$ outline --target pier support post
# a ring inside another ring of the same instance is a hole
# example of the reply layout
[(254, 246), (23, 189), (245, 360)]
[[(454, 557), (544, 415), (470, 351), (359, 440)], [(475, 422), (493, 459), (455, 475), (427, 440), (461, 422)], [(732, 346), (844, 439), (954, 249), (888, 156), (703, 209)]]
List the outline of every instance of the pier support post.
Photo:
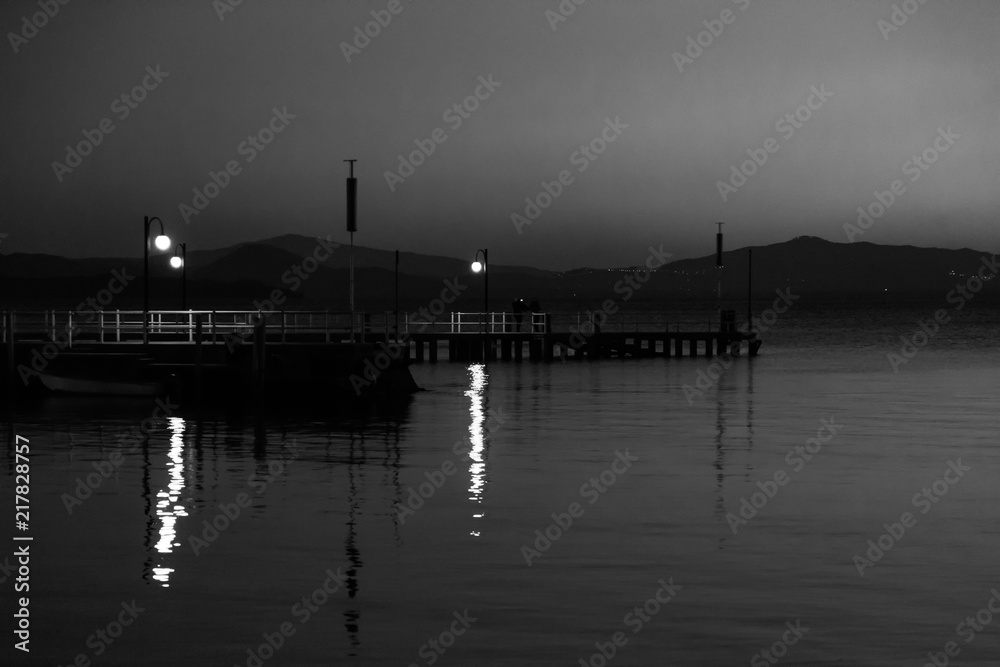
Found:
[(514, 349), (514, 362), (521, 362), (523, 359), (523, 340), (519, 337), (514, 339), (513, 343)]
[(420, 340), (414, 340), (415, 348), (415, 355), (416, 361), (420, 362), (424, 362), (424, 342)]
[[(595, 332), (588, 340), (586, 346), (586, 353), (588, 360), (595, 360), (601, 356), (601, 344), (600, 339), (602, 334)], [(580, 353), (583, 351), (583, 347), (579, 348)]]
[(13, 311), (4, 313), (4, 319), (3, 323), (6, 341), (6, 359), (7, 363), (6, 384), (8, 395), (12, 401), (16, 385), (14, 378), (16, 374), (15, 353), (15, 340), (14, 331), (15, 317)]
[(199, 401), (202, 393), (203, 369), (203, 350), (202, 345), (203, 327), (202, 314), (199, 313), (194, 316), (194, 333), (195, 355), (195, 395)]
[(428, 350), (428, 357), (430, 362), (438, 362), (438, 341), (436, 338), (432, 338), (427, 342)]
[(266, 342), (266, 322), (262, 317), (254, 327), (253, 364), (253, 382), (255, 393), (259, 394), (263, 390), (265, 378)]

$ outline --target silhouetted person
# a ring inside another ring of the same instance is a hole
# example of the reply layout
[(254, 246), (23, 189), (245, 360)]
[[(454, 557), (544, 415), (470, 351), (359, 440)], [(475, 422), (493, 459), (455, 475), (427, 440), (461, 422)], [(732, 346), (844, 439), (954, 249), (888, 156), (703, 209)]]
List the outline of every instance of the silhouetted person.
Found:
[(514, 315), (515, 324), (516, 326), (515, 331), (520, 333), (523, 317), (523, 313), (526, 308), (523, 299), (515, 299), (512, 303), (512, 311)]

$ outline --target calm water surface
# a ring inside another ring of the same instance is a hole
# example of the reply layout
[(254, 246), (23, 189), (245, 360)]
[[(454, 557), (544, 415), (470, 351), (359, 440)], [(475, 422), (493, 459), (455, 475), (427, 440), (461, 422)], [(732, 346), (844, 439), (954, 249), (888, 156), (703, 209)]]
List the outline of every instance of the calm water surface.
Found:
[[(1000, 354), (991, 347), (995, 326), (990, 321), (951, 329), (893, 374), (885, 356), (912, 327), (862, 318), (850, 324), (791, 316), (755, 360), (740, 359), (718, 374), (704, 358), (540, 364), (415, 364), (412, 374), (426, 390), (409, 400), (355, 411), (285, 411), (264, 407), (217, 414), (181, 406), (134, 448), (119, 438), (152, 413), (151, 402), (52, 400), (24, 409), (13, 418), (3, 456), (2, 501), (13, 515), (13, 433), (31, 439), (31, 654), (12, 651), (12, 578), (2, 584), (5, 664), (68, 665), (81, 653), (95, 665), (253, 665), (264, 636), (291, 630), (276, 651), (263, 650), (266, 665), (601, 665), (594, 652), (621, 632), (611, 665), (744, 665), (773, 644), (789, 665), (922, 665), (950, 641), (958, 642), (960, 665), (996, 665), (1000, 655), (1000, 618), (960, 635), (955, 626), (984, 608), (1000, 582), (1000, 450), (997, 445)], [(67, 511), (68, 493), (117, 451), (122, 463), (89, 497)], [(914, 518), (879, 560), (859, 570), (855, 560), (907, 511)], [(132, 599), (143, 611), (110, 645), (91, 635), (113, 622)], [(815, 453), (798, 454), (824, 421), (836, 424)], [(786, 622), (809, 630), (785, 653)], [(737, 523), (743, 498), (761, 505), (745, 523)], [(719, 377), (695, 395), (700, 370)], [(572, 525), (558, 529), (552, 517), (572, 511)], [(220, 519), (220, 504), (240, 511), (236, 519)], [(409, 498), (417, 510), (399, 513)], [(205, 520), (225, 529), (208, 533)], [(915, 498), (926, 487), (934, 500)], [(768, 486), (777, 472), (785, 485)]]

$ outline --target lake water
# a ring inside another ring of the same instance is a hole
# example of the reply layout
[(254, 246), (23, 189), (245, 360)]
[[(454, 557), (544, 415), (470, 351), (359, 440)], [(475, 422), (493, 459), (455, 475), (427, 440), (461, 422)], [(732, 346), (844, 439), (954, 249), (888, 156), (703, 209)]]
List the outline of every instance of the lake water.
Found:
[[(996, 665), (1000, 655), (1000, 598), (1000, 543), (999, 352), (995, 344), (998, 315), (987, 308), (947, 324), (896, 373), (886, 358), (930, 311), (822, 313), (802, 309), (765, 334), (761, 356), (713, 368), (707, 359), (654, 359), (565, 363), (417, 364), (411, 370), (424, 392), (394, 403), (308, 412), (260, 406), (215, 413), (178, 405), (142, 439), (121, 438), (154, 412), (152, 402), (52, 400), (20, 408), (9, 422), (0, 496), (10, 517), (0, 565), (22, 544), (30, 544), (30, 655), (13, 650), (14, 574), (1, 584), (4, 624), (3, 664), (92, 665), (590, 665), (924, 665), (929, 651), (960, 665)], [(30, 530), (13, 528), (15, 434), (31, 440)], [(80, 503), (69, 499), (96, 466), (115, 469)]]

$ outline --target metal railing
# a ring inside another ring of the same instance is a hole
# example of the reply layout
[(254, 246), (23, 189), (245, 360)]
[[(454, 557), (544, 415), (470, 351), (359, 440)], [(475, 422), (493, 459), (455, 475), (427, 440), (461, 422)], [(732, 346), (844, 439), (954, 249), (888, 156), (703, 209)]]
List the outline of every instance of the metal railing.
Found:
[[(492, 334), (513, 333), (535, 333), (581, 331), (590, 332), (595, 319), (592, 313), (584, 312), (522, 313), (492, 312), (488, 314), (488, 332)], [(663, 312), (619, 313), (604, 319), (600, 326), (601, 331), (610, 333), (647, 332), (695, 332), (714, 331), (718, 324), (718, 320), (700, 315), (685, 315)], [(484, 317), (482, 311), (445, 313), (433, 322), (417, 320), (406, 320), (401, 326), (402, 330), (409, 333), (484, 333)]]
[[(411, 320), (409, 314), (384, 311), (378, 313), (334, 311), (273, 311), (269, 313), (244, 310), (149, 310), (146, 326), (150, 343), (190, 343), (195, 341), (196, 321), (200, 315), (202, 324), (201, 341), (205, 343), (225, 343), (233, 337), (252, 338), (255, 323), (264, 320), (268, 340), (287, 342), (341, 342), (373, 339), (398, 340), (402, 335), (425, 334), (482, 334), (486, 329), (490, 334), (563, 332), (576, 331), (590, 333), (594, 318), (592, 312), (517, 313), (507, 312), (445, 312), (434, 321)], [(13, 334), (17, 341), (58, 342), (61, 347), (71, 347), (76, 343), (141, 343), (143, 339), (143, 310), (92, 311), (82, 315), (73, 311), (47, 310), (5, 312), (0, 329), (4, 343)], [(600, 327), (602, 332), (678, 332), (713, 331), (719, 321), (699, 315), (684, 316), (671, 312), (647, 312), (643, 313), (619, 313), (604, 319)], [(13, 333), (7, 326), (7, 313), (13, 317)]]
[[(205, 310), (166, 311), (149, 311), (145, 329), (151, 343), (171, 343), (195, 342), (196, 320), (200, 317), (202, 329), (201, 340), (206, 343), (223, 343), (233, 336), (243, 338), (252, 337), (254, 325), (262, 319), (266, 323), (268, 339), (290, 342), (300, 339), (321, 340), (326, 342), (349, 341), (353, 337), (379, 335), (386, 338), (394, 337), (395, 315), (391, 311), (375, 315), (361, 312), (317, 311), (276, 311), (265, 314), (259, 311)], [(49, 310), (45, 311), (17, 311), (12, 313), (13, 331), (8, 329), (6, 313), (2, 320), (2, 339), (5, 343), (12, 334), (19, 341), (57, 341), (61, 347), (71, 347), (76, 343), (142, 343), (144, 333), (143, 310), (90, 311), (82, 316), (74, 311)]]

